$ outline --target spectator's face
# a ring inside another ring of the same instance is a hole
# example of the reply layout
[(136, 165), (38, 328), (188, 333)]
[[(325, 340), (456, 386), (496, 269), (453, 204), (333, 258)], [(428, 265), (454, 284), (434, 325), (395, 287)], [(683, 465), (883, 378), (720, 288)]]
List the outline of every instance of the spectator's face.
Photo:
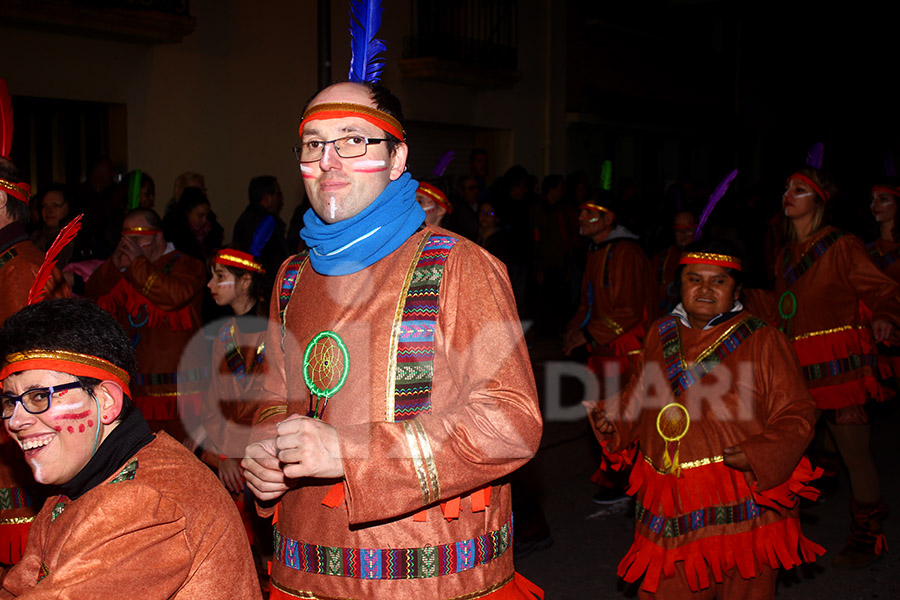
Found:
[[(342, 221), (357, 215), (382, 193), (390, 182), (399, 178), (403, 173), (406, 162), (406, 144), (399, 144), (391, 156), (385, 143), (368, 145), (366, 154), (353, 158), (341, 158), (332, 144), (326, 144), (321, 160), (309, 163), (301, 163), (300, 167), (307, 193), (314, 210), (323, 221), (330, 223)], [(387, 134), (378, 127), (361, 118), (349, 116), (340, 118), (313, 120), (305, 124), (301, 139), (302, 144), (316, 139), (325, 142), (354, 135), (369, 138), (384, 138)], [(310, 106), (334, 102), (352, 103), (377, 108), (367, 88), (358, 84), (342, 83), (328, 87), (313, 99)]]
[(62, 193), (58, 191), (51, 191), (46, 194), (42, 201), (42, 209), (41, 211), (42, 219), (47, 226), (51, 228), (58, 227), (62, 221), (69, 215), (69, 207)]
[(698, 264), (690, 264), (683, 267), (681, 279), (681, 295), (682, 303), (692, 325), (699, 322), (704, 326), (714, 317), (731, 309), (738, 295), (738, 291), (735, 280), (721, 266)]
[(206, 225), (210, 211), (210, 206), (207, 204), (199, 204), (190, 210), (187, 215), (188, 221), (192, 229), (196, 230), (201, 228)]
[(476, 154), (470, 163), (470, 170), (471, 174), (477, 177), (483, 178), (487, 176), (488, 166), (488, 156), (485, 154)]
[(693, 215), (688, 212), (681, 212), (676, 215), (673, 224), (673, 228), (676, 246), (682, 249), (692, 242), (696, 229), (697, 222)]
[[(32, 414), (26, 411), (21, 403), (17, 403), (10, 418), (5, 421), (6, 430), (21, 448), (37, 482), (49, 485), (60, 485), (68, 482), (83, 469), (93, 455), (95, 441), (100, 423), (98, 405), (83, 388), (56, 391), (50, 394), (50, 406), (43, 412)], [(76, 376), (56, 371), (36, 369), (10, 375), (3, 383), (3, 394), (19, 395), (31, 390), (70, 383), (77, 380)]]
[(494, 210), (494, 207), (489, 203), (483, 203), (480, 208), (479, 215), (479, 224), (482, 229), (490, 229), (496, 227), (499, 220)]
[(479, 188), (477, 180), (474, 178), (469, 178), (464, 181), (462, 187), (462, 195), (465, 202), (470, 205), (477, 205), (479, 193)]
[(139, 205), (142, 208), (147, 208), (152, 209), (155, 203), (155, 186), (149, 182), (147, 182), (141, 187)]

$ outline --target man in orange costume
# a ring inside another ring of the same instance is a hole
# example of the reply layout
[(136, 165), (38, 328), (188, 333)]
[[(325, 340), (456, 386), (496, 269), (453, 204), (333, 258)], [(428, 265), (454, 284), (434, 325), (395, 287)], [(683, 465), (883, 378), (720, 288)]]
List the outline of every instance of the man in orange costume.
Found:
[(112, 256), (98, 268), (86, 284), (86, 294), (114, 316), (132, 340), (138, 359), (138, 375), (133, 385), (135, 403), (154, 430), (162, 429), (180, 441), (186, 438), (178, 410), (192, 411), (192, 416), (199, 414), (202, 393), (208, 381), (208, 356), (183, 356), (186, 346), (201, 324), (202, 291), (205, 281), (205, 269), (203, 263), (176, 250), (163, 236), (158, 215), (150, 209), (135, 209), (124, 219), (121, 239)]
[(310, 248), (309, 259), (296, 257), (284, 263), (276, 280), (266, 349), (268, 365), (266, 391), (277, 400), (258, 411), (255, 439), (243, 462), (247, 483), (262, 503), (277, 502), (275, 555), (272, 567), (272, 598), (364, 598), (368, 599), (531, 598), (512, 564), (510, 487), (503, 478), (533, 456), (540, 439), (541, 421), (532, 373), (508, 278), (500, 262), (467, 240), (424, 224), (425, 214), (414, 198), (418, 185), (405, 171), (407, 154), (400, 103), (386, 88), (365, 83), (338, 83), (319, 92), (304, 111), (297, 154), (312, 209), (305, 214), (302, 235)]
[(815, 403), (806, 389), (799, 365), (784, 334), (744, 311), (739, 300), (741, 263), (731, 248), (711, 241), (688, 247), (680, 258), (681, 303), (667, 316), (656, 322), (648, 332), (642, 367), (619, 397), (590, 406), (593, 427), (603, 447), (614, 452), (639, 439), (641, 445), (631, 473), (629, 493), (637, 496), (634, 543), (617, 570), (628, 583), (644, 578), (638, 596), (643, 599), (718, 598), (753, 600), (774, 599), (777, 568), (790, 568), (825, 551), (801, 535), (796, 495), (816, 496), (806, 484), (814, 475), (802, 455), (813, 433)]

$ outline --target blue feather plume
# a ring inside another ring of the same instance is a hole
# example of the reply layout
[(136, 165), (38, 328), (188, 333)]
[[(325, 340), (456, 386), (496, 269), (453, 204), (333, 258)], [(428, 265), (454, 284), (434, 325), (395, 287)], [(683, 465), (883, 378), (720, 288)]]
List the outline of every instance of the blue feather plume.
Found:
[(823, 163), (824, 153), (824, 146), (822, 142), (818, 142), (810, 146), (807, 157), (806, 162), (807, 165), (816, 169), (821, 169)]
[(351, 37), (351, 64), (348, 79), (354, 82), (366, 82), (377, 83), (385, 63), (378, 55), (386, 50), (385, 41), (374, 38), (380, 26), (383, 9), (380, 0), (351, 0), (351, 25), (349, 29)]
[(711, 195), (703, 211), (700, 216), (699, 221), (693, 239), (695, 241), (700, 239), (703, 227), (717, 204), (726, 193), (731, 183), (738, 174), (738, 170), (736, 168), (719, 184)]
[(443, 176), (446, 170), (453, 159), (455, 154), (453, 150), (448, 150), (440, 157), (433, 170), (432, 175), (439, 177)]
[(260, 222), (254, 233), (249, 250), (250, 254), (258, 258), (261, 254), (263, 249), (269, 240), (275, 228), (275, 218), (271, 215), (266, 215)]

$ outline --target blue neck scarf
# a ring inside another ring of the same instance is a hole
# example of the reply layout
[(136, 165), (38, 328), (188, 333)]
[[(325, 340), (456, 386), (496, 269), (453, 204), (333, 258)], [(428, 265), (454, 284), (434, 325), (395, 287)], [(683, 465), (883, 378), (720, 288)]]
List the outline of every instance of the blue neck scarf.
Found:
[(396, 180), (391, 182), (373, 202), (357, 215), (348, 219), (330, 224), (323, 222), (311, 207), (304, 215), (304, 226), (299, 234), (310, 248), (309, 258), (312, 266), (317, 273), (330, 276), (345, 275), (355, 273), (379, 261), (401, 246), (419, 227), (425, 219), (425, 213), (416, 200), (417, 183), (408, 173), (404, 173)]

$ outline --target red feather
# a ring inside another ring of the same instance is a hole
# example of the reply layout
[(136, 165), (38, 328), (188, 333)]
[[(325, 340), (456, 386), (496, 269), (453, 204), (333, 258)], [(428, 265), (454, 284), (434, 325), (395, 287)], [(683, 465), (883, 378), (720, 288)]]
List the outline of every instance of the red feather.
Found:
[(13, 116), (11, 99), (5, 79), (0, 78), (0, 157), (9, 158), (9, 154), (11, 150), (13, 131)]
[(81, 228), (81, 219), (84, 214), (80, 214), (62, 229), (46, 252), (44, 260), (36, 276), (28, 297), (28, 306), (41, 300), (47, 290), (44, 289), (51, 276), (59, 254), (77, 235)]

